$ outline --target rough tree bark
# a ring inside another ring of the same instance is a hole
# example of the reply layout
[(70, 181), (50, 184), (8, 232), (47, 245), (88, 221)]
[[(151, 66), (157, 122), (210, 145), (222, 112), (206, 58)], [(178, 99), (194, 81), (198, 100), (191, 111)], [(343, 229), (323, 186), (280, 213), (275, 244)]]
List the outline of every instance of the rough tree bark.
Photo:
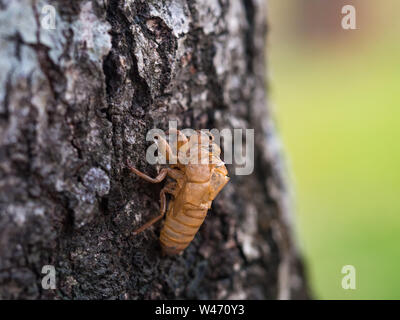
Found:
[[(171, 298), (214, 299), (243, 299), (308, 298), (307, 286), (291, 229), (291, 213), (279, 145), (265, 98), (264, 53), (266, 30), (264, 0), (174, 0), (56, 1), (2, 0), (0, 4), (0, 100), (0, 298), (145, 299)], [(147, 130), (156, 127), (167, 130), (168, 120), (177, 120), (180, 128), (255, 128), (255, 170), (251, 176), (236, 176), (229, 165), (231, 181), (215, 201), (204, 224), (190, 246), (180, 256), (161, 257), (158, 239), (160, 224), (135, 237), (131, 231), (158, 213), (159, 186), (146, 183), (129, 173), (125, 164), (128, 158), (137, 168), (154, 176), (157, 170), (145, 161)], [(42, 265), (55, 265), (57, 290), (45, 290), (41, 287)], [(55, 29), (47, 28), (51, 11), (42, 8), (49, 3), (55, 8)]]

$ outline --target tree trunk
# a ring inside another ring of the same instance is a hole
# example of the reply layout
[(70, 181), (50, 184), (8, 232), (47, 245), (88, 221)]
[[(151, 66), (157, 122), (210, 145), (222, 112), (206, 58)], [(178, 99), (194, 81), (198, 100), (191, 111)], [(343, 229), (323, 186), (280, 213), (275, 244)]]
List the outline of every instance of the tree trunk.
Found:
[[(52, 12), (45, 1), (1, 0), (0, 5), (1, 44), (0, 56), (0, 298), (47, 299), (158, 299), (173, 298), (206, 299), (270, 299), (307, 298), (308, 294), (302, 266), (291, 230), (292, 215), (279, 144), (266, 102), (264, 74), (264, 51), (266, 31), (264, 1), (260, 0), (69, 1), (63, 0), (51, 1), (55, 15), (55, 29), (52, 25)], [(216, 199), (200, 231), (182, 255), (162, 257), (158, 239), (161, 223), (136, 236), (131, 231), (158, 214), (160, 186), (147, 183), (131, 174), (126, 166), (126, 160), (153, 177), (157, 174), (156, 167), (146, 162), (146, 132), (152, 128), (167, 129), (169, 120), (177, 120), (179, 128), (253, 128), (255, 132), (255, 167), (252, 175), (235, 175), (235, 165), (227, 166), (232, 179)], [(56, 272), (56, 289), (43, 289), (43, 265), (54, 265)]]

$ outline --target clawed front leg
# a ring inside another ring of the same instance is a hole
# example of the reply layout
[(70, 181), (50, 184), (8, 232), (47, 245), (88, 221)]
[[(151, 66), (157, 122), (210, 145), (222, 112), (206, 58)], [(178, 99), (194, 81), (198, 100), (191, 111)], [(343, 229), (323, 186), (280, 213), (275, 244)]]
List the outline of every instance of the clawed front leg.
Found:
[(178, 169), (164, 168), (160, 171), (159, 175), (155, 178), (153, 178), (135, 168), (128, 163), (127, 165), (130, 170), (137, 175), (143, 179), (151, 183), (159, 183), (163, 181), (166, 177), (167, 175), (176, 180), (184, 178), (183, 177), (183, 173)]
[(128, 168), (134, 173), (143, 179), (151, 183), (159, 183), (164, 180), (167, 175), (169, 169), (168, 168), (164, 168), (160, 171), (159, 175), (155, 178), (153, 178), (140, 171), (128, 164)]

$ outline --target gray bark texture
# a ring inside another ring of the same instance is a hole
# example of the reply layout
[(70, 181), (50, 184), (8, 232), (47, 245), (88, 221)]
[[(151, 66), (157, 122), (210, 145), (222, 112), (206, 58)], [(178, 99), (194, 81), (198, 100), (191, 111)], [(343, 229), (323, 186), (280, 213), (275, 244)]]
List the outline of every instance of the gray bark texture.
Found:
[[(263, 0), (141, 0), (55, 1), (0, 0), (0, 299), (285, 299), (308, 298), (307, 285), (291, 227), (292, 213), (279, 144), (266, 98), (265, 68), (266, 10)], [(161, 222), (135, 237), (131, 231), (158, 214), (160, 185), (149, 184), (130, 173), (126, 166), (126, 161), (152, 176), (157, 175), (157, 167), (146, 163), (146, 132), (152, 128), (168, 129), (168, 120), (178, 120), (178, 128), (253, 128), (255, 132), (255, 168), (253, 174), (246, 176), (234, 175), (234, 165), (228, 166), (232, 180), (217, 197), (202, 227), (189, 247), (180, 256), (162, 257), (158, 238)], [(54, 265), (56, 272), (56, 290), (42, 288), (43, 265)], [(55, 29), (49, 28), (49, 12), (45, 4), (55, 7)]]

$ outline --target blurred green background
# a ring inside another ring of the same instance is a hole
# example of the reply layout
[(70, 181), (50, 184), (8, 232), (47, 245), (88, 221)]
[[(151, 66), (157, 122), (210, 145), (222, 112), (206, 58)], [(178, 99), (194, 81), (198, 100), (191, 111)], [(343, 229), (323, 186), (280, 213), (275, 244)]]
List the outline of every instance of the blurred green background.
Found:
[[(352, 1), (294, 0), (289, 1), (268, 0), (269, 35), (267, 47), (270, 97), (286, 151), (295, 193), (297, 234), (305, 259), (312, 292), (315, 299), (400, 299), (400, 172), (400, 1), (394, 0), (377, 1), (373, 0)], [(342, 30), (341, 25), (341, 7), (347, 3), (356, 7), (357, 30)], [(341, 286), (343, 266), (351, 264), (356, 268), (356, 290), (344, 290)]]

